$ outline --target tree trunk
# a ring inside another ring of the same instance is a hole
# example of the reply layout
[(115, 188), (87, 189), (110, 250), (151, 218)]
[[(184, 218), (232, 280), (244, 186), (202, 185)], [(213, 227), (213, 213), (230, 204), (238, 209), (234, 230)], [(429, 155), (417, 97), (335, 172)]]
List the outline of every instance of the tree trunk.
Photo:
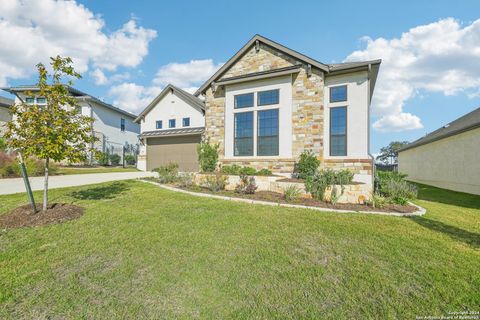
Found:
[(44, 189), (43, 202), (43, 206), (42, 210), (45, 211), (47, 210), (48, 202), (48, 182), (49, 164), (49, 159), (48, 156), (45, 160), (45, 170)]

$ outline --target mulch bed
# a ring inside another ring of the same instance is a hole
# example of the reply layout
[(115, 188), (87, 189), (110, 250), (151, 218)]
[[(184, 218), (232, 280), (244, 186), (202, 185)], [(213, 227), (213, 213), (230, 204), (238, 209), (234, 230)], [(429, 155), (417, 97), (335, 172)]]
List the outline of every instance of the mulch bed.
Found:
[[(4, 215), (0, 216), (0, 228), (8, 229), (15, 228), (39, 226), (61, 223), (63, 222), (80, 218), (84, 212), (83, 208), (72, 204), (54, 203), (49, 205), (47, 211), (38, 211), (35, 215), (32, 211), (31, 205), (24, 205), (17, 208)], [(41, 203), (36, 207), (41, 209)]]
[(362, 204), (347, 204), (337, 203), (336, 205), (310, 198), (301, 198), (288, 202), (284, 198), (283, 194), (270, 191), (258, 191), (254, 194), (246, 194), (236, 193), (233, 191), (222, 191), (214, 193), (207, 189), (203, 188), (200, 189), (196, 188), (182, 188), (185, 190), (219, 195), (231, 197), (243, 198), (255, 200), (266, 201), (277, 203), (283, 203), (301, 205), (334, 209), (340, 210), (357, 211), (372, 211), (404, 213), (411, 213), (416, 211), (417, 207), (411, 205), (403, 206), (394, 204), (390, 204), (382, 208), (374, 208), (370, 206)]

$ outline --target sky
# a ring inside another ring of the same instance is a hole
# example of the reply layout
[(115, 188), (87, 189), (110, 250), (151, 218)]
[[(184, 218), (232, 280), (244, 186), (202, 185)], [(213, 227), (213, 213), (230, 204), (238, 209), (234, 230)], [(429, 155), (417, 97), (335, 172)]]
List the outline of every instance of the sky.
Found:
[[(381, 1), (159, 1), (94, 0), (74, 1), (35, 0), (0, 0), (0, 87), (35, 83), (35, 65), (39, 62), (48, 63), (50, 55), (71, 56), (83, 78), (75, 83), (75, 87), (114, 105), (138, 114), (169, 82), (192, 92), (197, 88), (253, 36), (258, 33), (324, 63), (378, 59), (383, 59), (371, 107), (371, 152), (375, 154), (382, 147), (395, 140), (413, 141), (480, 106), (480, 1), (430, 1), (424, 0), (391, 2)], [(10, 97), (7, 92), (0, 92), (2, 96)]]

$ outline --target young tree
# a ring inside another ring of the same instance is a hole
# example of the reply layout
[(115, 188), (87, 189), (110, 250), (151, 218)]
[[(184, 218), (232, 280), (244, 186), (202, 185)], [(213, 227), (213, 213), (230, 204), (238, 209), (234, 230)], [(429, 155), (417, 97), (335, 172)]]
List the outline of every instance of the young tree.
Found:
[(72, 81), (68, 80), (66, 85), (61, 82), (66, 78), (81, 78), (80, 74), (74, 71), (72, 59), (59, 57), (51, 58), (51, 73), (46, 68), (42, 63), (37, 64), (38, 76), (38, 87), (39, 91), (34, 94), (29, 92), (26, 94), (46, 98), (46, 105), (20, 103), (12, 107), (13, 120), (8, 124), (5, 136), (9, 147), (19, 152), (24, 156), (33, 156), (39, 159), (43, 159), (45, 164), (45, 173), (43, 203), (43, 210), (47, 211), (48, 199), (48, 191), (49, 165), (50, 161), (62, 161), (77, 162), (84, 161), (93, 143), (96, 139), (91, 133), (92, 118), (81, 115), (76, 98), (69, 94), (68, 85), (72, 85)]
[(377, 157), (376, 159), (384, 163), (385, 164), (397, 164), (398, 162), (398, 150), (399, 150), (409, 144), (409, 142), (407, 141), (392, 141), (388, 146), (380, 148), (380, 153)]

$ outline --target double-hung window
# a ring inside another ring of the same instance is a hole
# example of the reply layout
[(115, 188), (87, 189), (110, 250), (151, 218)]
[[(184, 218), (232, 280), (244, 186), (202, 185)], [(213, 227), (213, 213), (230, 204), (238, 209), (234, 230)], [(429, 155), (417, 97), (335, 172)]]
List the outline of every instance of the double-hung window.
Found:
[(347, 156), (347, 107), (331, 107), (330, 110), (330, 156)]
[(189, 127), (190, 125), (190, 119), (188, 116), (187, 118), (183, 118), (182, 121), (182, 126), (185, 127)]
[(157, 120), (156, 123), (156, 129), (162, 129), (163, 124), (162, 121), (163, 120)]
[[(279, 96), (279, 89), (255, 92), (236, 95), (234, 97), (234, 145), (233, 156), (278, 156), (279, 154)], [(245, 108), (246, 110), (239, 110)]]
[(174, 119), (170, 119), (169, 122), (169, 128), (175, 128), (176, 126), (176, 120)]

